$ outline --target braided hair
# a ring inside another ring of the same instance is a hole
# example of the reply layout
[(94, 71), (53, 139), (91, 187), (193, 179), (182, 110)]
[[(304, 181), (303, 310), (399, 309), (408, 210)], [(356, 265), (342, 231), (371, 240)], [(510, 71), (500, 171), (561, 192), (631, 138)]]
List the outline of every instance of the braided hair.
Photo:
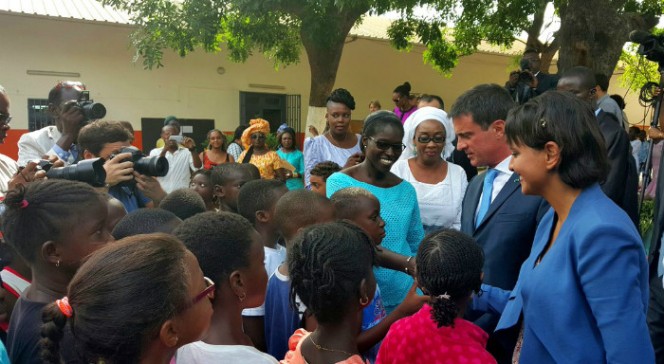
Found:
[(188, 287), (189, 274), (186, 261), (187, 251), (182, 243), (173, 236), (165, 234), (150, 234), (131, 237), (106, 246), (95, 253), (80, 267), (68, 287), (68, 300), (70, 308), (70, 317), (66, 316), (57, 302), (45, 306), (42, 317), (43, 321), (40, 344), (41, 350), (40, 356), (45, 364), (60, 363), (59, 349), (65, 326), (69, 323), (77, 352), (86, 362), (137, 363), (147, 342), (158, 336), (162, 324), (184, 310), (189, 302)]
[(330, 102), (343, 104), (349, 108), (350, 110), (354, 110), (356, 105), (353, 97), (348, 90), (341, 88), (333, 90), (331, 94), (327, 97), (326, 103), (330, 103)]
[(484, 255), (482, 250), (476, 242), (469, 236), (461, 232), (450, 229), (445, 229), (427, 235), (419, 246), (416, 260), (417, 272), (417, 281), (424, 292), (432, 297), (432, 318), (439, 326), (453, 326), (459, 311), (459, 304), (465, 303), (472, 292), (479, 292), (481, 283), (482, 269), (484, 262)]
[(291, 288), (290, 297), (292, 306), (297, 308), (296, 297), (299, 297), (307, 308), (321, 324), (329, 323), (339, 322), (348, 311), (350, 303), (360, 298), (359, 288), (362, 280), (370, 277), (375, 260), (375, 251), (369, 238), (360, 228), (345, 222), (333, 222), (309, 227), (296, 237), (288, 256), (288, 265), (291, 281)]
[(106, 203), (102, 195), (87, 183), (65, 180), (52, 179), (52, 180), (37, 181), (17, 188), (8, 192), (4, 201), (6, 209), (2, 217), (2, 230), (5, 239), (25, 260), (30, 266), (36, 262), (42, 244), (50, 240), (57, 240), (62, 238), (64, 233), (70, 232), (86, 215), (90, 208)]
[(341, 171), (342, 168), (336, 163), (331, 161), (324, 161), (326, 162), (321, 162), (315, 165), (310, 171), (310, 175), (321, 177), (325, 182), (329, 176), (336, 172)]

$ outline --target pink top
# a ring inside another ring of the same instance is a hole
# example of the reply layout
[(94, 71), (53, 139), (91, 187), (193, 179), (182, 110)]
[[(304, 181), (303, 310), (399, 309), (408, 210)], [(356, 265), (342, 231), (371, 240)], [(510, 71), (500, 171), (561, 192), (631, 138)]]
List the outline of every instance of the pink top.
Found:
[(393, 111), (400, 119), (402, 124), (404, 124), (408, 117), (415, 112), (418, 108), (415, 106), (409, 110), (405, 112), (402, 112), (397, 106)]
[(457, 363), (480, 364), (497, 362), (485, 349), (488, 338), (488, 334), (471, 322), (458, 318), (454, 322), (454, 327), (438, 327), (431, 315), (431, 306), (425, 304), (418, 312), (411, 316), (399, 320), (393, 324), (381, 345), (376, 364), (401, 363), (429, 363), (433, 364)]
[[(288, 342), (289, 350), (284, 359), (279, 362), (282, 364), (308, 364), (307, 362), (301, 353), (301, 345), (311, 333), (301, 328), (300, 328), (292, 335)], [(353, 355), (347, 359), (336, 363), (337, 364), (367, 364), (370, 362), (364, 360), (358, 355)]]

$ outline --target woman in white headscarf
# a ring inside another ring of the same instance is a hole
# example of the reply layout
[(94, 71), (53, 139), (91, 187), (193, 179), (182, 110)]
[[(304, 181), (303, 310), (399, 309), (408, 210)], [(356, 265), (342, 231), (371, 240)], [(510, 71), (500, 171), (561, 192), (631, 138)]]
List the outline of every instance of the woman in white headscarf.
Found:
[(460, 229), (461, 205), (468, 182), (464, 170), (459, 166), (445, 160), (453, 151), (452, 141), (455, 137), (452, 124), (444, 111), (433, 107), (425, 107), (418, 110), (409, 117), (404, 126), (405, 132), (403, 143), (406, 147), (399, 161), (394, 164), (391, 170), (394, 174), (411, 183), (416, 190), (422, 223), (426, 233), (444, 228)]

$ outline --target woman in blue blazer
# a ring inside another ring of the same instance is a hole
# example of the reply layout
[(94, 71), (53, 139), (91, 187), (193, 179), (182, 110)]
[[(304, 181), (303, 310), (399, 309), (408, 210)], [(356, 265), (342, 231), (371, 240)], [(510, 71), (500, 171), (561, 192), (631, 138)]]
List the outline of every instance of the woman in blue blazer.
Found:
[(473, 301), (474, 309), (502, 313), (496, 332), (504, 330), (518, 330), (519, 336), (513, 359), (521, 363), (654, 363), (654, 355), (646, 323), (648, 292), (647, 264), (640, 237), (629, 217), (602, 192), (598, 184), (606, 175), (609, 168), (604, 141), (594, 114), (588, 105), (571, 94), (550, 91), (513, 110), (508, 117), (505, 131), (513, 153), (510, 168), (519, 174), (523, 194), (541, 195), (552, 206), (539, 223), (529, 258), (523, 263), (516, 286), (511, 292), (483, 284), (483, 294)]

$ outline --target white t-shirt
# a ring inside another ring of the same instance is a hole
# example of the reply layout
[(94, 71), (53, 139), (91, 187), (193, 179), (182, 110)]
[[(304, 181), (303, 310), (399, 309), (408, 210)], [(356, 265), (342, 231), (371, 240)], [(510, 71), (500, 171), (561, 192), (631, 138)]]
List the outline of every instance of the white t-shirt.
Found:
[[(166, 193), (170, 193), (178, 189), (189, 188), (192, 171), (198, 170), (197, 169), (194, 164), (191, 152), (185, 148), (181, 148), (173, 153), (167, 151), (164, 156), (168, 160), (169, 168), (167, 175), (163, 177), (157, 177), (157, 179)], [(150, 157), (159, 156), (164, 148), (155, 148), (150, 153)]]
[[(264, 261), (265, 268), (269, 278), (286, 259), (286, 254), (287, 252), (285, 247), (277, 243), (275, 248), (264, 247), (265, 258)], [(265, 316), (265, 308), (264, 303), (260, 306), (255, 308), (249, 308), (242, 311), (243, 316)]]
[(177, 351), (175, 359), (175, 364), (204, 364), (211, 363), (220, 364), (224, 363), (263, 364), (274, 364), (279, 362), (276, 359), (268, 354), (261, 352), (254, 347), (241, 345), (213, 345), (205, 343), (201, 341), (197, 341), (183, 346)]

